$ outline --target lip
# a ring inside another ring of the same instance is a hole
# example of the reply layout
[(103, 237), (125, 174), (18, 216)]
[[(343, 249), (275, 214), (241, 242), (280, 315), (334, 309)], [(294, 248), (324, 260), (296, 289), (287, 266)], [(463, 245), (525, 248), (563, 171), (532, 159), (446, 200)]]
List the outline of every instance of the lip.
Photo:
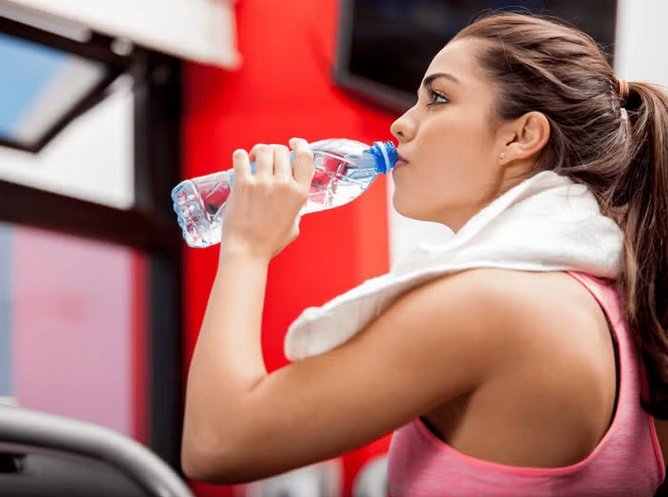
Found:
[(398, 167), (403, 166), (408, 164), (409, 162), (406, 158), (399, 153), (398, 154), (398, 159), (395, 164), (395, 167)]

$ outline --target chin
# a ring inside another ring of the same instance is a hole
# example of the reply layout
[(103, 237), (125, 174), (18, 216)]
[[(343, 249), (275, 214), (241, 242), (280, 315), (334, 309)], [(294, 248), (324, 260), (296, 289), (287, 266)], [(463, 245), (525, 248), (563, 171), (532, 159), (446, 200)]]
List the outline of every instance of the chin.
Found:
[(396, 192), (392, 199), (392, 204), (395, 211), (399, 214), (405, 217), (413, 218), (413, 216), (410, 209), (400, 201), (397, 197)]
[(413, 207), (398, 202), (395, 197), (393, 200), (393, 206), (396, 212), (402, 216), (408, 218), (421, 221), (430, 221), (431, 219), (424, 215), (424, 213)]
[(456, 216), (450, 215), (443, 215), (443, 212), (437, 213), (423, 209), (420, 209), (418, 206), (402, 203), (395, 195), (392, 200), (392, 204), (396, 212), (402, 216), (413, 220), (434, 223), (442, 225), (454, 232), (464, 223), (457, 222)]

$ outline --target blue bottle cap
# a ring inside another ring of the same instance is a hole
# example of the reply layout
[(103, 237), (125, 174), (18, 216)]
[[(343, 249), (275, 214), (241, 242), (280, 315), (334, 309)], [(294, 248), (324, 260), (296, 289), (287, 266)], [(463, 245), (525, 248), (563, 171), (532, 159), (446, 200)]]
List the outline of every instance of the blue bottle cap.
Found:
[(381, 142), (377, 140), (369, 150), (370, 153), (374, 156), (376, 165), (376, 173), (387, 174), (394, 167), (398, 159), (398, 155), (394, 143), (390, 141)]

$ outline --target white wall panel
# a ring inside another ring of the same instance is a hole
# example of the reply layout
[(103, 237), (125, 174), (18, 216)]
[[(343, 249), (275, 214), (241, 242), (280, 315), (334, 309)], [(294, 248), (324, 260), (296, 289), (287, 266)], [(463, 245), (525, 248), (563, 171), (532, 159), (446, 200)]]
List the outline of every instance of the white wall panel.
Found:
[(9, 4), (29, 9), (35, 12), (47, 14), (83, 25), (101, 33), (129, 39), (138, 44), (183, 58), (230, 68), (237, 66), (240, 60), (236, 47), (236, 31), (233, 0), (28, 0), (8, 0)]
[(659, 84), (668, 87), (668, 53), (666, 49), (668, 45), (668, 30), (665, 23), (668, 18), (668, 3), (664, 0), (619, 0), (617, 30), (617, 49), (615, 55), (615, 71), (618, 77), (633, 81), (645, 81)]

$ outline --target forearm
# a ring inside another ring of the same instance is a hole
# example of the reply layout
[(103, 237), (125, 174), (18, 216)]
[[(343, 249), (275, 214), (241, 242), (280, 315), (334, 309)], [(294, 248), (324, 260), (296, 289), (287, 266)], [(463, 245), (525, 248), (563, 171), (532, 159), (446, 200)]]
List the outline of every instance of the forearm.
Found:
[[(297, 215), (307, 200), (313, 175), (313, 156), (304, 140), (294, 139), (290, 141), (295, 156), (292, 161), (288, 147), (257, 145), (250, 154), (240, 149), (233, 153), (235, 182), (226, 204), (221, 240), (219, 266), (190, 367), (187, 389), (183, 434), (182, 461), (184, 471), (191, 477), (210, 480), (222, 478), (228, 479), (248, 471), (250, 463), (240, 449), (249, 445), (258, 446), (258, 415), (271, 408), (264, 405), (266, 398), (257, 394), (257, 387), (267, 376), (261, 348), (261, 320), (269, 261), (299, 235)], [(251, 167), (251, 160), (255, 161), (255, 172)]]
[(233, 435), (239, 435), (237, 422), (242, 421), (243, 400), (253, 387), (267, 375), (261, 348), (261, 321), (268, 265), (269, 260), (242, 252), (231, 253), (221, 252), (219, 267), (212, 289), (190, 368), (188, 380), (184, 426), (184, 450), (204, 450), (198, 446), (204, 443), (218, 445)]

